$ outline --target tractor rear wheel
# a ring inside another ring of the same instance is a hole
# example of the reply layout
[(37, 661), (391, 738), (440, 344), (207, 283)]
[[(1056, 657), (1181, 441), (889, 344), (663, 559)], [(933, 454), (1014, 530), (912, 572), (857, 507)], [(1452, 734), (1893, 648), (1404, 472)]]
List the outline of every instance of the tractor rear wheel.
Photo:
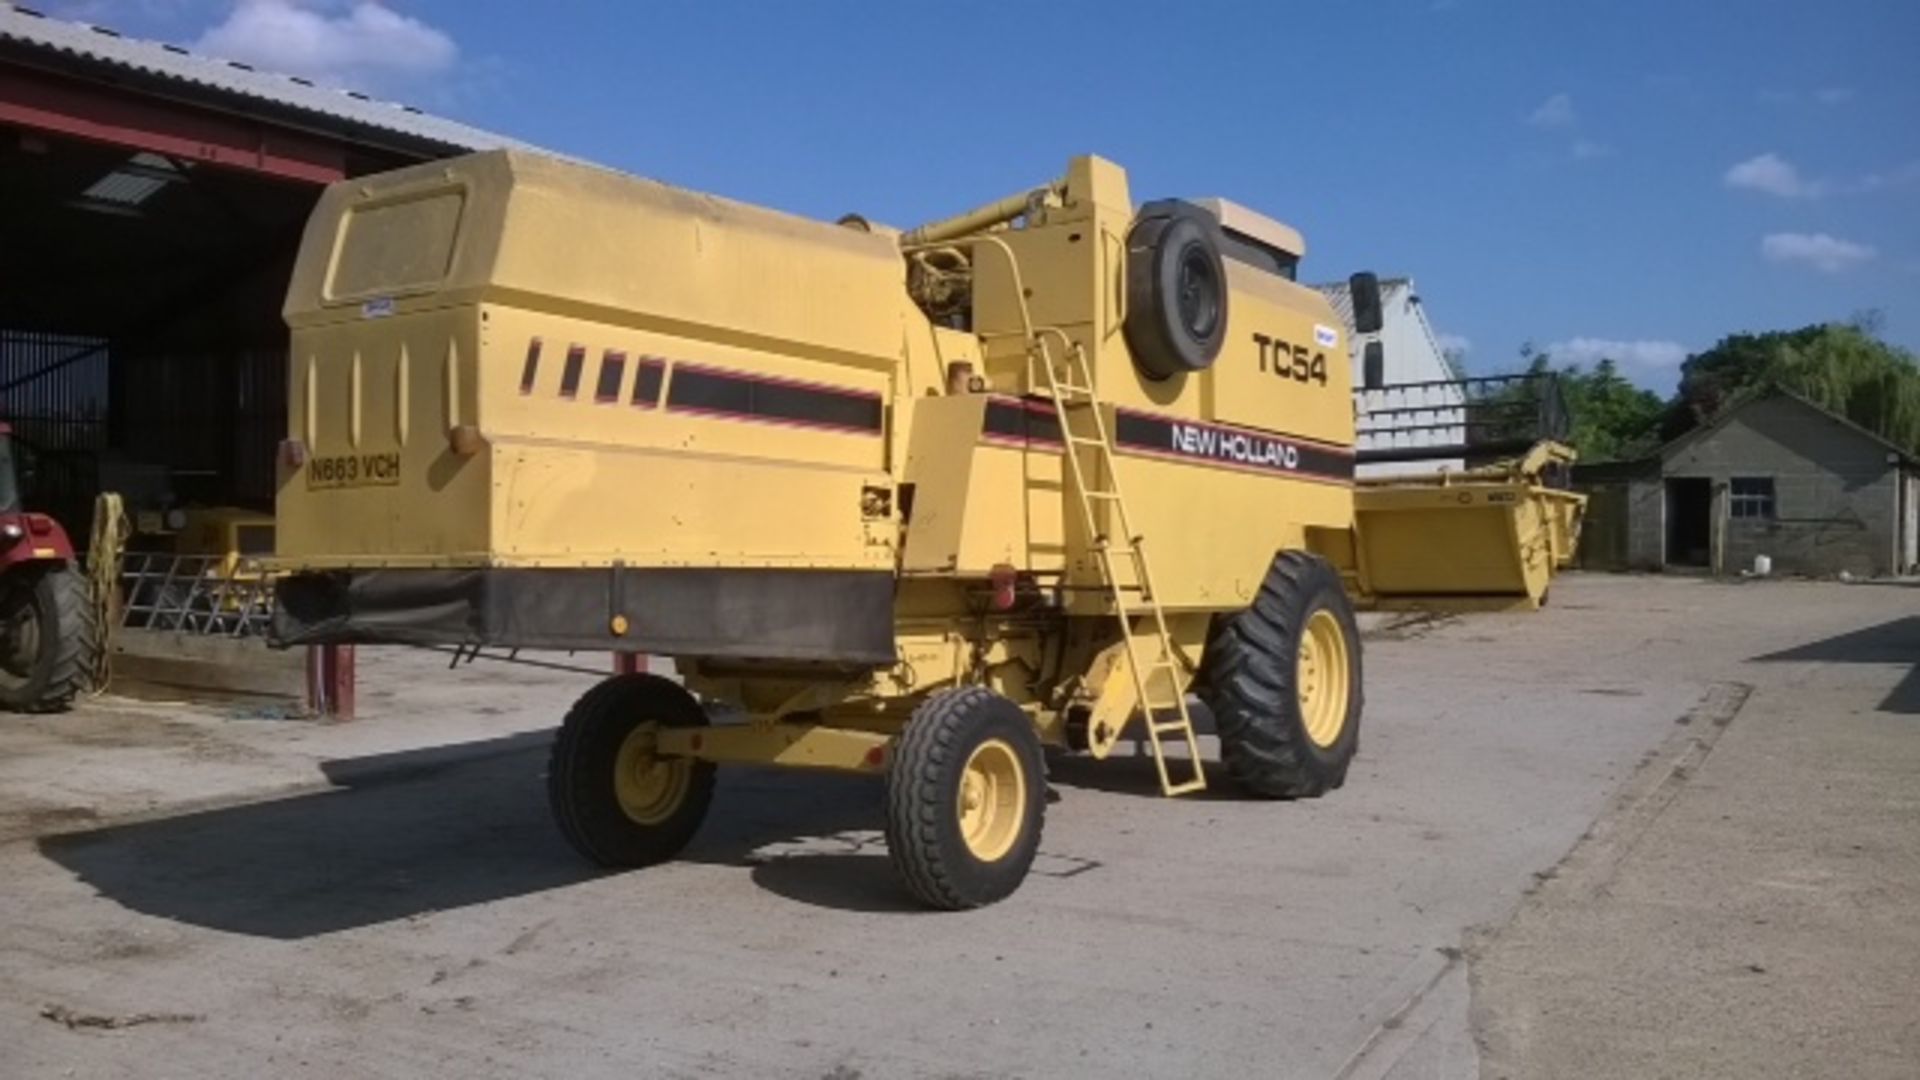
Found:
[(1281, 798), (1316, 797), (1341, 786), (1357, 749), (1362, 706), (1361, 648), (1353, 612), (1336, 571), (1323, 559), (1295, 550), (1277, 555), (1251, 607), (1217, 621), (1202, 661), (1200, 696), (1215, 715), (1226, 770), (1242, 789), (1259, 796)]
[(553, 743), (548, 770), (548, 797), (555, 820), (567, 841), (586, 858), (608, 868), (634, 868), (660, 863), (677, 855), (691, 840), (708, 812), (716, 778), (712, 762), (656, 756), (654, 749), (657, 733), (664, 727), (704, 727), (709, 721), (699, 702), (675, 682), (654, 675), (632, 674), (608, 678), (584, 694), (568, 713)]
[(959, 910), (984, 906), (1009, 896), (1024, 880), (1039, 848), (1045, 807), (1044, 761), (1040, 742), (1028, 717), (1007, 698), (980, 687), (963, 687), (933, 695), (915, 711), (895, 747), (888, 767), (886, 836), (891, 860), (910, 891), (930, 907)]
[(99, 647), (97, 618), (84, 576), (68, 565), (28, 564), (0, 576), (0, 706), (12, 711), (41, 713), (65, 710), (93, 679)]

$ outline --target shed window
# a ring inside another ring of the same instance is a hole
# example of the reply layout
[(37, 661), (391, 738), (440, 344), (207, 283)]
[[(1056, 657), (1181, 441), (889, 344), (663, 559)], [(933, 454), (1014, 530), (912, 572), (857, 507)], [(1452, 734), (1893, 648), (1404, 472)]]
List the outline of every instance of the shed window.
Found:
[(1735, 477), (1730, 480), (1730, 515), (1736, 519), (1773, 519), (1776, 515), (1774, 478), (1770, 477)]

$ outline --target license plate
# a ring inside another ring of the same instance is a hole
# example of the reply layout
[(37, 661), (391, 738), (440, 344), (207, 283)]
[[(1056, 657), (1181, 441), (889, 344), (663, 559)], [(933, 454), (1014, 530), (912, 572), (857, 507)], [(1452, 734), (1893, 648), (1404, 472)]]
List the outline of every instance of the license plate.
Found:
[(369, 453), (365, 454), (317, 457), (310, 460), (307, 469), (307, 486), (311, 489), (325, 489), (398, 485), (400, 481), (400, 461), (398, 453)]

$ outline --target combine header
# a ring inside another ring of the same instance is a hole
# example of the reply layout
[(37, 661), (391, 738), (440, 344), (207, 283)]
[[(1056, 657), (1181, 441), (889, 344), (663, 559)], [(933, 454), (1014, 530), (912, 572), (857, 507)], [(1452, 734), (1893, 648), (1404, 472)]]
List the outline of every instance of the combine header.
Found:
[[(553, 748), (548, 791), (562, 833), (590, 860), (621, 868), (672, 858), (705, 818), (718, 763), (777, 764), (883, 775), (890, 855), (910, 890), (933, 907), (967, 908), (1004, 898), (1023, 880), (1041, 839), (1046, 744), (1105, 757), (1128, 735), (1146, 740), (1169, 796), (1205, 788), (1194, 718), (1211, 713), (1227, 779), (1256, 797), (1319, 797), (1345, 782), (1362, 714), (1361, 648), (1342, 576), (1369, 592), (1356, 525), (1348, 334), (1322, 295), (1293, 281), (1305, 244), (1290, 228), (1224, 200), (1133, 203), (1123, 170), (1097, 157), (1075, 158), (1062, 178), (906, 234), (853, 218), (822, 224), (541, 156), (497, 151), (342, 183), (325, 193), (308, 227), (285, 311), (292, 328), (290, 431), (279, 458), (277, 633), (285, 643), (354, 641), (644, 652), (672, 657), (683, 681), (623, 674), (592, 688), (565, 718)], [(1362, 331), (1377, 328), (1377, 288), (1359, 276)], [(711, 703), (746, 720), (714, 724)]]
[(1566, 489), (1574, 453), (1566, 443), (1570, 424), (1556, 375), (1533, 373), (1366, 388), (1355, 392), (1360, 481), (1356, 493), (1358, 601), (1365, 607), (1454, 611), (1535, 609), (1546, 602), (1552, 575), (1572, 562), (1586, 498)]

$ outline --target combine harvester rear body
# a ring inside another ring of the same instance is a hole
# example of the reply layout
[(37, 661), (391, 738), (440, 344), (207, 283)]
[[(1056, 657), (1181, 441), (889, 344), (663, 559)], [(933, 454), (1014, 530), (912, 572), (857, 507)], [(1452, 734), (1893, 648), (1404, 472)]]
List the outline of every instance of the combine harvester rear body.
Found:
[[(1133, 205), (1122, 170), (1097, 158), (1077, 158), (1061, 180), (904, 235), (852, 218), (831, 226), (544, 157), (498, 151), (335, 185), (311, 219), (286, 307), (292, 335), (289, 435), (279, 462), (277, 632), (286, 643), (351, 641), (606, 650), (672, 656), (685, 687), (653, 675), (610, 678), (576, 703), (556, 739), (548, 791), (564, 835), (595, 862), (622, 867), (667, 859), (690, 839), (706, 810), (716, 763), (766, 763), (883, 774), (890, 853), (913, 893), (934, 906), (967, 907), (1004, 897), (1024, 876), (1040, 837), (1045, 743), (1106, 757), (1126, 735), (1148, 743), (1167, 794), (1202, 788), (1192, 716), (1213, 713), (1229, 776), (1256, 795), (1314, 796), (1341, 785), (1356, 742), (1361, 700), (1359, 644), (1341, 578), (1355, 573), (1353, 416), (1346, 333), (1322, 295), (1291, 280), (1303, 244), (1293, 231), (1227, 202)], [(705, 704), (725, 704), (746, 722), (713, 725)]]

